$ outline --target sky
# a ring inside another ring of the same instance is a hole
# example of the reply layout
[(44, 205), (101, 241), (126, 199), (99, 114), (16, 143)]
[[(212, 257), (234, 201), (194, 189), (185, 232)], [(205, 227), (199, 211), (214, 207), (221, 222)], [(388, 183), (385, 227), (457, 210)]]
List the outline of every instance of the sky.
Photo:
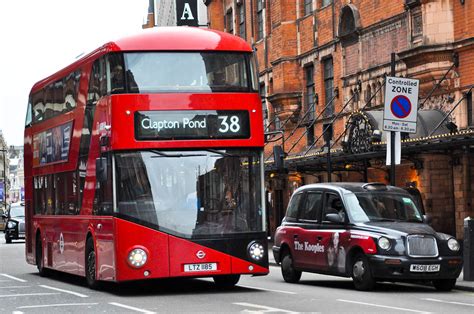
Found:
[(145, 20), (148, 8), (148, 0), (1, 0), (0, 5), (0, 126), (8, 145), (23, 145), (24, 124), (29, 92), (34, 83), (56, 72), (72, 62), (82, 53), (86, 53), (110, 41), (124, 36), (142, 31), (142, 25)]

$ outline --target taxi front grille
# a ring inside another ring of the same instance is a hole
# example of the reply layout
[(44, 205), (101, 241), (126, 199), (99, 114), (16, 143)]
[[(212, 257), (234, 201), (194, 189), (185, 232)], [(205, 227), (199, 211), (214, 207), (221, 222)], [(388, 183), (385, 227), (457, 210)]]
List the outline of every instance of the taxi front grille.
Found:
[(434, 257), (438, 256), (438, 250), (436, 240), (433, 236), (423, 235), (409, 235), (407, 238), (407, 251), (409, 256), (414, 257)]
[(25, 223), (23, 222), (19, 224), (19, 231), (20, 233), (24, 233), (25, 231)]

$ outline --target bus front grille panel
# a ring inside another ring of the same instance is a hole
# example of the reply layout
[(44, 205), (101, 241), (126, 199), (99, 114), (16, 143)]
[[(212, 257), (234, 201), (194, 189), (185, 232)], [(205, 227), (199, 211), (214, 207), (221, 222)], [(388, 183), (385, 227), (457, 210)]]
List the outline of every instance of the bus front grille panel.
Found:
[(409, 235), (407, 238), (407, 247), (408, 255), (412, 257), (434, 257), (438, 256), (438, 250), (436, 240), (433, 236), (423, 235)]

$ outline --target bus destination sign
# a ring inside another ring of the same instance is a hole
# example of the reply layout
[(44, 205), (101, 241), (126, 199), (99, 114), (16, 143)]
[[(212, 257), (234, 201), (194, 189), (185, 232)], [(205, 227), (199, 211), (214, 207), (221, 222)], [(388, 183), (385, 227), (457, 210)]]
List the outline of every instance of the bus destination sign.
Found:
[(248, 111), (243, 110), (235, 111), (213, 110), (192, 110), (190, 111), (139, 111), (135, 113), (135, 138), (138, 140), (172, 140), (205, 139), (244, 139), (250, 137), (250, 133), (249, 116)]

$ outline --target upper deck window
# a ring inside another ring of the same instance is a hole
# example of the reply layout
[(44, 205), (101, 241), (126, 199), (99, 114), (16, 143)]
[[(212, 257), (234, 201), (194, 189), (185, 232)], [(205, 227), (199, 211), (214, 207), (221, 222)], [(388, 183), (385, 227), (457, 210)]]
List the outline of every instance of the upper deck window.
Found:
[(247, 53), (213, 52), (137, 52), (137, 53), (124, 53), (125, 65), (125, 80), (128, 92), (143, 93), (180, 92), (245, 92), (256, 91), (251, 82), (251, 54)]
[(79, 70), (70, 73), (66, 76), (48, 85), (31, 95), (32, 112), (28, 112), (27, 115), (32, 115), (32, 119), (34, 123), (40, 122), (47, 119), (60, 115), (66, 112), (70, 111), (76, 107), (77, 97), (81, 72)]

